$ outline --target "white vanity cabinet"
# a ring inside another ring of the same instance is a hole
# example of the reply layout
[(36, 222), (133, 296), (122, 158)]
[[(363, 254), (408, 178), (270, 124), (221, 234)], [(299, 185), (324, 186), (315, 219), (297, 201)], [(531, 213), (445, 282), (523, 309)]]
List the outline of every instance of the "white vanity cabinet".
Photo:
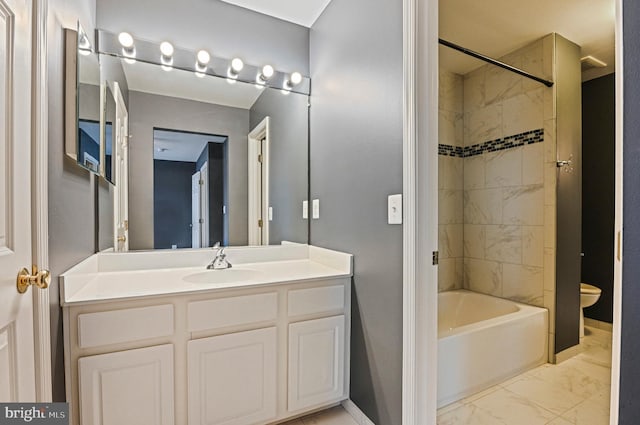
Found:
[(72, 425), (256, 425), (277, 423), (336, 404), (348, 397), (350, 306), (350, 278), (341, 277), (218, 290), (214, 288), (193, 293), (102, 302), (70, 304), (64, 307), (64, 319), (68, 399), (71, 403)]
[(344, 376), (345, 352), (345, 315), (294, 323), (289, 325), (288, 400), (289, 409), (293, 411), (300, 410), (330, 401), (339, 399), (343, 396), (345, 375)]
[(174, 376), (173, 345), (164, 345), (84, 357), (78, 360), (81, 414), (81, 424), (121, 425), (126, 423), (141, 425), (174, 425)]
[(264, 329), (235, 333), (188, 341), (188, 393), (189, 397), (188, 424), (193, 425), (245, 425), (270, 422), (277, 418), (277, 331), (276, 326)]

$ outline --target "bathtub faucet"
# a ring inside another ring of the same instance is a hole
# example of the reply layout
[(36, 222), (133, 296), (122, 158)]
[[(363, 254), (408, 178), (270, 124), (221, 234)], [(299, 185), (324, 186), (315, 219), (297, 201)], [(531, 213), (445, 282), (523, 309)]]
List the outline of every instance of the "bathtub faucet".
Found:
[(215, 257), (212, 261), (207, 267), (208, 270), (222, 270), (227, 269), (232, 267), (232, 265), (226, 258), (226, 254), (224, 253), (225, 247), (220, 247), (220, 242), (216, 242), (216, 243), (213, 247), (213, 249), (217, 250)]

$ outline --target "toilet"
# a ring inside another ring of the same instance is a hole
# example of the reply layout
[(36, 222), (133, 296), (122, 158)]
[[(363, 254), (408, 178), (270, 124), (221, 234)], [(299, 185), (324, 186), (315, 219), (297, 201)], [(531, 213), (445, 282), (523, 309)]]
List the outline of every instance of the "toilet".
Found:
[(601, 295), (601, 289), (595, 286), (581, 282), (580, 287), (580, 304), (581, 308), (580, 313), (580, 338), (584, 337), (584, 308), (594, 305), (599, 299)]

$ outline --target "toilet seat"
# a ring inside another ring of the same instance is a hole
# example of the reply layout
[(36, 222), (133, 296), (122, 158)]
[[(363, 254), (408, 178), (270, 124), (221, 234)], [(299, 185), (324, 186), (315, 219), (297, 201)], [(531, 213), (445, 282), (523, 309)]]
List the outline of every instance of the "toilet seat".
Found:
[(589, 294), (598, 295), (602, 293), (601, 289), (592, 285), (584, 283), (580, 283), (580, 292), (583, 294)]

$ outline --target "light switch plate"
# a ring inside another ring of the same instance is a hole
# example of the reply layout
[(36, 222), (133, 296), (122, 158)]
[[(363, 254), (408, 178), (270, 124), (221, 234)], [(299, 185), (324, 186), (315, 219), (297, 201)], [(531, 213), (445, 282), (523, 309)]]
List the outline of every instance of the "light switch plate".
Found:
[(388, 224), (402, 224), (402, 194), (398, 194), (394, 195), (389, 195), (388, 200)]
[(303, 210), (302, 208), (303, 219), (308, 219), (308, 201), (306, 200), (304, 201), (303, 202)]
[(268, 219), (269, 221), (273, 221), (273, 207), (269, 207), (268, 210)]
[(315, 219), (319, 219), (320, 215), (320, 206), (319, 199), (314, 199), (312, 203), (312, 218)]

